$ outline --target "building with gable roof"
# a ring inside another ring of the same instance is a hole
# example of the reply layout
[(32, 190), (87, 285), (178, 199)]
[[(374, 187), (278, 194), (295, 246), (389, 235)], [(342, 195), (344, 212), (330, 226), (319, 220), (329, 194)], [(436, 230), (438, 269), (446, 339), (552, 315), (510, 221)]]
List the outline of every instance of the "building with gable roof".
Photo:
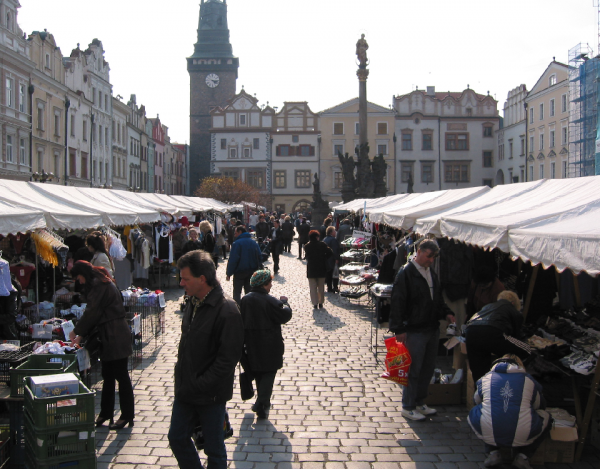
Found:
[(396, 113), (395, 133), (398, 141), (396, 175), (396, 193), (407, 193), (410, 188), (414, 192), (427, 192), (437, 190), (480, 186), (485, 185), (493, 186), (497, 171), (497, 145), (494, 132), (499, 128), (500, 119), (497, 108), (497, 102), (492, 96), (480, 94), (468, 88), (461, 92), (436, 92), (434, 87), (430, 86), (425, 90), (415, 90), (405, 95), (393, 97), (393, 106)]

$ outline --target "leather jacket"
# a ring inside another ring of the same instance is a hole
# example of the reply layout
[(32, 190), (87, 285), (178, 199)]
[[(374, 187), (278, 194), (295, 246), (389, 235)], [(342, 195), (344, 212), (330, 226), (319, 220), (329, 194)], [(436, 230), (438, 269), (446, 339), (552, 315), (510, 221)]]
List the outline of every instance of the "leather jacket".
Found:
[(491, 326), (499, 329), (506, 334), (511, 336), (518, 337), (523, 323), (523, 315), (514, 307), (510, 301), (502, 299), (485, 306), (468, 321), (467, 326), (467, 330), (479, 326)]

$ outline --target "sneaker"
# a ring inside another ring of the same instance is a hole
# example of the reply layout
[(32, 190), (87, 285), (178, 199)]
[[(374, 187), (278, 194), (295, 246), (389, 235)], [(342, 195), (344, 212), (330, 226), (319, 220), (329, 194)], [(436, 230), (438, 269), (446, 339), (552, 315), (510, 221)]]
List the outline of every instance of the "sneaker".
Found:
[(527, 457), (523, 454), (519, 452), (513, 461), (512, 465), (517, 468), (520, 469), (532, 469)]
[(426, 419), (426, 416), (420, 413), (419, 411), (415, 410), (409, 410), (403, 409), (401, 412), (402, 416), (408, 419), (416, 421), (421, 421)]
[(416, 410), (423, 415), (427, 416), (431, 415), (435, 415), (437, 412), (437, 410), (432, 408), (430, 408), (426, 405), (421, 405), (423, 406), (418, 406), (417, 405)]
[(501, 454), (499, 450), (493, 450), (495, 451), (491, 451), (487, 458), (485, 459), (484, 464), (485, 467), (493, 467), (498, 465), (502, 463), (503, 462)]

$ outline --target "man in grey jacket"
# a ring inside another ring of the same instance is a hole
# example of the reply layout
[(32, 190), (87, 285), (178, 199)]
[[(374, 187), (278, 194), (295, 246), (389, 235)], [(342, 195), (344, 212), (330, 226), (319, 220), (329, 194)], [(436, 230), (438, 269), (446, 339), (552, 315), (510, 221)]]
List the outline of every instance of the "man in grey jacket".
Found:
[(203, 429), (208, 466), (212, 469), (226, 469), (227, 462), (223, 428), (226, 402), (232, 398), (235, 368), (241, 356), (244, 338), (244, 325), (236, 303), (225, 295), (216, 277), (216, 270), (210, 254), (203, 251), (190, 251), (179, 259), (178, 264), (180, 271), (181, 283), (190, 299), (186, 306), (182, 320), (182, 331), (175, 370), (175, 398), (173, 404), (171, 422), (168, 437), (171, 448), (180, 468), (199, 469), (203, 467), (191, 438), (195, 427), (200, 424)]

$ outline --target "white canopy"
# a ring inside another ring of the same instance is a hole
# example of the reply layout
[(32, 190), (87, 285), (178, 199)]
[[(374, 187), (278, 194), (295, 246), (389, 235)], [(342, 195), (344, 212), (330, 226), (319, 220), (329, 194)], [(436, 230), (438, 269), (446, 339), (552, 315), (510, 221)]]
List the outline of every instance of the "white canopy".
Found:
[[(25, 206), (36, 211), (42, 211), (46, 221), (46, 227), (50, 229), (84, 229), (93, 228), (104, 224), (103, 216), (99, 213), (89, 209), (82, 208), (74, 204), (48, 194), (43, 193), (35, 189), (35, 183), (7, 180), (0, 179), (0, 199), (7, 202), (17, 205)], [(25, 232), (36, 227), (28, 227)]]
[(415, 197), (411, 197), (391, 206), (385, 206), (371, 211), (367, 210), (370, 222), (383, 223), (396, 228), (408, 229), (414, 226), (418, 218), (427, 216), (438, 211), (453, 207), (477, 197), (482, 194), (491, 191), (488, 186), (479, 187), (451, 190), (445, 190), (427, 193), (415, 194)]
[(553, 264), (560, 272), (569, 267), (573, 272), (578, 273), (584, 271), (591, 275), (600, 275), (600, 201), (598, 201), (546, 219), (509, 231), (509, 245), (511, 254), (530, 261), (534, 265), (540, 263), (546, 268)]
[(498, 248), (505, 252), (509, 252), (508, 234), (509, 230), (518, 228), (600, 201), (600, 176), (555, 180), (545, 180), (544, 183), (527, 192), (498, 204), (465, 213), (442, 217), (440, 228), (443, 236), (456, 239), (488, 249)]
[(448, 217), (473, 211), (491, 207), (495, 205), (519, 196), (543, 184), (543, 180), (536, 181), (517, 184), (501, 185), (495, 187), (489, 191), (483, 193), (478, 196), (463, 203), (434, 213), (430, 215), (418, 219), (413, 230), (423, 235), (431, 233), (441, 237), (440, 224), (442, 217)]
[[(174, 200), (168, 201), (155, 197), (158, 194), (144, 193), (139, 193), (116, 190), (113, 189), (108, 191), (111, 192), (116, 196), (127, 201), (128, 203), (148, 209), (160, 212), (165, 212), (174, 215), (182, 215)], [(189, 211), (184, 209), (186, 213), (191, 214)]]
[(337, 205), (335, 208), (336, 211), (346, 211), (355, 212), (364, 209), (366, 203), (367, 211), (384, 206), (388, 206), (402, 201), (415, 194), (399, 194), (373, 199), (357, 199), (344, 204)]
[(16, 204), (5, 200), (0, 200), (0, 235), (5, 236), (9, 234), (26, 233), (27, 231), (46, 227), (46, 223), (43, 211)]
[(106, 189), (86, 188), (77, 187), (76, 189), (92, 199), (131, 211), (135, 212), (138, 217), (138, 221), (133, 223), (152, 223), (160, 220), (160, 215), (159, 211), (144, 208), (139, 205), (135, 205), (113, 194), (112, 191)]

